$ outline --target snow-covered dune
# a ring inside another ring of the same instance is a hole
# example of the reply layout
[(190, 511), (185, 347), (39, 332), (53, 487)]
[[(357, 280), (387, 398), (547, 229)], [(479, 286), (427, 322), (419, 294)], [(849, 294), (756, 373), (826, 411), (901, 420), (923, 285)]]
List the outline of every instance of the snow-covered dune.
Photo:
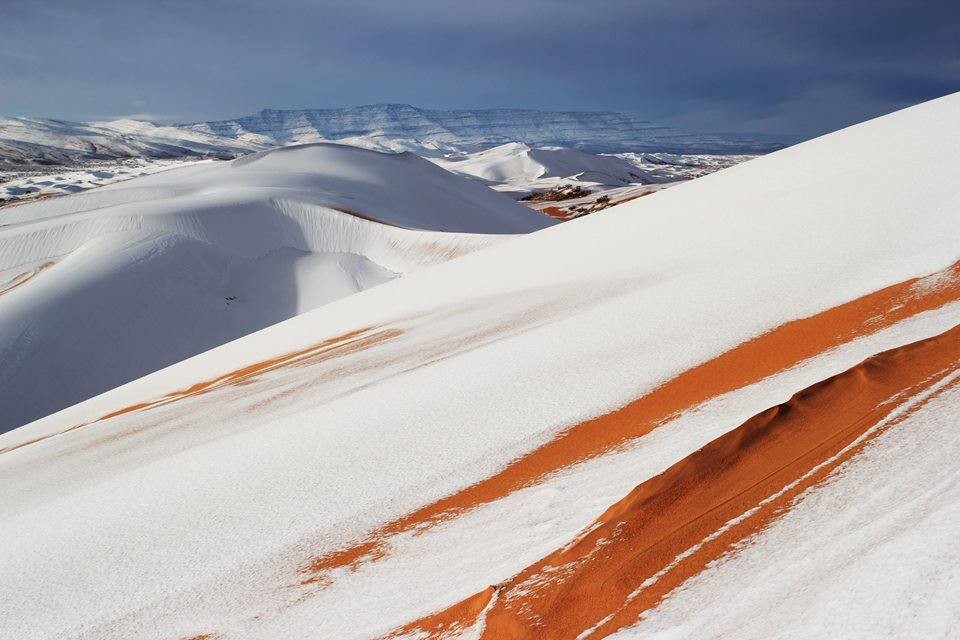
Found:
[(613, 156), (598, 155), (570, 148), (556, 147), (544, 147), (534, 148), (522, 143), (512, 142), (470, 155), (462, 159), (434, 159), (436, 163), (453, 172), (476, 177), (493, 184), (515, 187), (526, 187), (531, 184), (546, 185), (565, 179), (610, 186), (620, 186), (637, 182), (646, 182), (643, 172), (636, 166), (627, 160)]
[(752, 156), (730, 156), (651, 154), (626, 153), (617, 155), (596, 154), (576, 149), (560, 147), (531, 147), (523, 143), (511, 142), (487, 150), (466, 154), (453, 153), (430, 160), (454, 173), (479, 180), (496, 190), (524, 201), (526, 205), (560, 220), (567, 220), (643, 196), (748, 160)]
[[(956, 561), (960, 500), (956, 422), (960, 414), (960, 193), (955, 187), (960, 148), (959, 94), (896, 113), (568, 223), (494, 245), (348, 297), (169, 367), (0, 436), (0, 516), (5, 548), (0, 560), (0, 635), (27, 638), (644, 638), (948, 638), (956, 629), (960, 565)], [(58, 267), (34, 265), (20, 289), (41, 282)]]
[(3, 209), (0, 230), (0, 428), (12, 428), (215, 346), (424, 265), (436, 263), (497, 241), (495, 234), (523, 233), (548, 226), (552, 221), (476, 183), (455, 176), (411, 154), (388, 155), (337, 145), (314, 145), (263, 152), (228, 163), (195, 165), (71, 196)]

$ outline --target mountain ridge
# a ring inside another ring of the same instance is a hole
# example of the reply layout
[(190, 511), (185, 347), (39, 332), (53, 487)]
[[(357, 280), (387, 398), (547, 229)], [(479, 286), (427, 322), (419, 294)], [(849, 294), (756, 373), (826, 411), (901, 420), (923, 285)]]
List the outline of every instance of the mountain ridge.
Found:
[(0, 117), (0, 170), (16, 170), (47, 166), (53, 167), (131, 159), (231, 158), (273, 147), (316, 142), (335, 142), (389, 152), (411, 151), (424, 157), (446, 157), (485, 150), (514, 141), (534, 147), (561, 146), (597, 153), (650, 152), (717, 154), (758, 154), (777, 150), (794, 142), (795, 138), (762, 134), (707, 134), (687, 133), (614, 111), (555, 111), (509, 108), (483, 109), (425, 109), (402, 103), (383, 103), (331, 109), (267, 109), (238, 118), (169, 125), (125, 119), (81, 123), (48, 118)]
[(597, 152), (662, 150), (710, 153), (757, 152), (772, 151), (794, 141), (794, 137), (759, 134), (719, 134), (686, 133), (633, 116), (613, 111), (562, 111), (515, 108), (467, 109), (426, 109), (403, 103), (376, 103), (352, 107), (316, 109), (264, 109), (254, 114), (230, 119), (178, 124), (174, 126), (196, 132), (261, 143), (290, 144), (315, 140), (347, 140), (358, 137), (391, 138), (435, 146), (440, 150), (459, 150), (474, 151), (516, 141), (537, 146), (569, 146)]

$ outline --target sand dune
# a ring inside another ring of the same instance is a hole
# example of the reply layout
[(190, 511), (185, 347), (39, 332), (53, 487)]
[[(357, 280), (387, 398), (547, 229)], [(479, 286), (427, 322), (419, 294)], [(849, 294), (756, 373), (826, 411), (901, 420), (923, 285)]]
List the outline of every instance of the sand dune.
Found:
[[(912, 316), (960, 299), (960, 266), (955, 266), (923, 279), (911, 279), (813, 316), (780, 326), (666, 382), (648, 394), (615, 411), (586, 422), (571, 426), (540, 447), (513, 461), (498, 473), (386, 525), (359, 544), (312, 560), (303, 569), (306, 583), (320, 581), (333, 569), (372, 560), (386, 552), (388, 538), (404, 532), (417, 531), (482, 504), (491, 502), (539, 481), (549, 474), (590, 458), (600, 456), (633, 439), (641, 437), (672, 418), (710, 399), (755, 383), (865, 334), (876, 332)], [(922, 282), (936, 282), (938, 286), (924, 286)]]
[[(924, 394), (946, 382), (954, 385), (960, 364), (960, 326), (941, 335), (873, 356), (864, 363), (795, 394), (788, 402), (768, 409), (642, 484), (600, 516), (585, 535), (496, 587), (478, 594), (436, 618), (430, 617), (404, 628), (402, 634), (419, 630), (441, 637), (455, 627), (471, 626), (483, 612), (483, 638), (601, 638), (635, 621), (664, 596), (785, 511), (804, 490), (820, 482), (884, 430), (894, 427), (928, 398)], [(495, 596), (489, 609), (477, 605)]]
[(515, 234), (549, 226), (551, 221), (482, 186), (454, 176), (413, 155), (389, 155), (337, 145), (315, 145), (262, 152), (227, 163), (206, 163), (128, 181), (81, 194), (4, 209), (0, 240), (0, 431), (13, 428), (216, 346), (427, 265), (436, 264)]
[[(954, 175), (960, 152), (959, 96), (950, 95), (592, 215), (499, 242), (458, 235), (452, 246), (430, 233), (365, 220), (289, 196), (270, 200), (271, 212), (303, 223), (320, 215), (380, 266), (416, 261), (427, 266), (192, 357), (0, 435), (0, 481), (7, 490), (0, 512), (7, 552), (0, 561), (3, 600), (0, 633), (26, 638), (444, 638), (735, 637), (948, 637), (960, 582), (955, 556), (960, 488), (956, 467), (960, 339), (960, 223)], [(60, 228), (69, 213), (37, 208), (35, 224)], [(253, 247), (225, 221), (215, 229), (236, 250)], [(56, 274), (63, 260), (2, 298), (12, 299)], [(257, 158), (235, 176), (258, 184)], [(109, 187), (96, 197), (107, 211), (115, 204)], [(183, 223), (184, 234), (213, 229)], [(276, 240), (268, 224), (257, 242)], [(39, 233), (17, 247), (39, 247)]]

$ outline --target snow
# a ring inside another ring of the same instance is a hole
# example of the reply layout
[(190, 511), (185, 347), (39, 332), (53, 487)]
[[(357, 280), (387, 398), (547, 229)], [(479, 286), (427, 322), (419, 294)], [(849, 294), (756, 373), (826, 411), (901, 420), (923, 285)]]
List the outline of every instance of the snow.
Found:
[[(177, 158), (230, 158), (268, 148), (308, 143), (333, 142), (389, 153), (412, 152), (464, 175), (478, 176), (505, 192), (526, 193), (533, 189), (550, 189), (563, 177), (598, 186), (622, 186), (632, 182), (663, 183), (692, 177), (741, 160), (744, 156), (706, 156), (665, 154), (664, 149), (706, 149), (767, 151), (783, 145), (772, 139), (763, 141), (750, 136), (688, 136), (620, 114), (601, 112), (546, 112), (518, 110), (432, 111), (404, 105), (370, 105), (343, 109), (284, 111), (268, 110), (236, 120), (169, 126), (129, 119), (84, 123), (76, 123), (36, 118), (0, 118), (0, 181), (5, 181), (0, 196), (6, 200), (73, 192), (106, 182), (95, 176), (73, 175), (52, 180), (35, 177), (55, 169), (59, 175), (70, 165), (79, 171), (125, 173), (121, 165), (139, 162), (146, 165)], [(591, 153), (600, 150), (625, 151), (616, 156)]]
[[(50, 168), (32, 167), (28, 170), (8, 171), (0, 171), (0, 204), (53, 196), (67, 195), (93, 188), (198, 162), (206, 162), (202, 160), (147, 160), (139, 158), (120, 161), (88, 163), (75, 167), (59, 167)], [(0, 220), (4, 220), (4, 214), (0, 212)]]
[(676, 185), (686, 180), (706, 175), (750, 159), (754, 156), (678, 155), (659, 153), (623, 153), (615, 155), (597, 154), (577, 149), (561, 147), (534, 147), (518, 142), (510, 142), (493, 148), (471, 153), (448, 153), (441, 157), (430, 157), (433, 162), (454, 173), (479, 180), (496, 190), (518, 199), (536, 193), (568, 186), (577, 186), (590, 192), (589, 196), (570, 200), (526, 202), (529, 207), (542, 211), (546, 207), (560, 208), (569, 213), (566, 219), (582, 215), (584, 211), (575, 211), (579, 207), (588, 210), (598, 197), (605, 196), (614, 204)]
[[(325, 637), (375, 638), (413, 619), (430, 613), (506, 579), (567, 542), (591, 524), (592, 520), (633, 488), (764, 409), (787, 400), (792, 393), (853, 366), (872, 354), (934, 335), (960, 322), (960, 303), (939, 311), (925, 314), (878, 333), (854, 341), (761, 382), (714, 399), (690, 411), (622, 449), (566, 469), (533, 486), (525, 488), (495, 502), (477, 508), (426, 531), (408, 532), (389, 538), (390, 553), (385, 559), (363, 565), (359, 570), (336, 572), (333, 585), (285, 612), (282, 618), (243, 630), (243, 636), (269, 638), (285, 633), (306, 637), (312, 632)], [(397, 590), (396, 584), (416, 584), (416, 590)], [(376, 616), (365, 615), (375, 603)]]
[(225, 138), (194, 131), (130, 120), (89, 123), (78, 123), (38, 118), (12, 118), (0, 117), (0, 170), (6, 166), (19, 168), (52, 165), (69, 165), (87, 161), (99, 161), (129, 158), (167, 159), (186, 157), (211, 157), (228, 158), (265, 148), (265, 144)]
[(750, 135), (690, 135), (655, 126), (633, 117), (611, 112), (551, 112), (509, 109), (444, 111), (419, 109), (408, 105), (384, 104), (340, 109), (265, 111), (240, 119), (179, 125), (161, 125), (130, 119), (81, 123), (39, 118), (0, 118), (0, 169), (24, 169), (129, 159), (230, 158), (271, 147), (319, 142), (336, 142), (382, 151), (411, 151), (428, 158), (474, 152), (517, 140), (536, 146), (561, 145), (595, 151), (666, 151), (763, 152), (782, 147), (783, 139)]
[(652, 152), (640, 153), (615, 153), (613, 157), (621, 158), (630, 162), (640, 169), (648, 182), (661, 183), (698, 178), (728, 167), (753, 159), (756, 155), (728, 154), (723, 155), (711, 154), (676, 154)]
[(632, 150), (723, 153), (764, 152), (782, 147), (785, 141), (782, 137), (751, 134), (686, 134), (625, 114), (610, 112), (571, 112), (516, 109), (430, 110), (404, 104), (374, 104), (337, 109), (276, 110), (265, 109), (258, 113), (236, 119), (179, 125), (184, 129), (244, 141), (261, 143), (265, 140), (277, 145), (322, 141), (354, 142), (360, 140), (373, 144), (398, 144), (427, 151), (431, 148), (450, 151), (473, 152), (518, 140), (536, 146), (557, 146), (576, 147), (594, 151), (619, 151)]
[(435, 263), (497, 241), (495, 234), (520, 233), (548, 226), (553, 222), (476, 183), (460, 179), (411, 154), (388, 155), (337, 145), (317, 145), (264, 152), (229, 163), (210, 163), (182, 168), (68, 197), (4, 209), (5, 226), (0, 229), (0, 282), (16, 283), (43, 263), (42, 271), (0, 296), (0, 428), (12, 428), (215, 346), (426, 265)]
[[(0, 448), (53, 436), (0, 454), (0, 479), (8, 493), (0, 512), (10, 551), (0, 559), (0, 582), (4, 587), (0, 632), (26, 638), (186, 637), (205, 632), (225, 638), (316, 637), (319, 624), (337, 625), (337, 611), (355, 613), (342, 637), (365, 637), (389, 623), (377, 598), (391, 585), (383, 610), (408, 619), (445, 603), (528, 560), (513, 539), (551, 546), (590, 520), (631, 478), (613, 459), (569, 469), (529, 491), (552, 494), (552, 522), (531, 513), (522, 493), (439, 528), (396, 542), (397, 553), (312, 596), (299, 587), (299, 568), (314, 555), (338, 549), (391, 520), (486, 478), (571, 425), (623, 405), (676, 375), (782, 323), (814, 314), (897, 282), (939, 271), (960, 259), (960, 196), (954, 187), (960, 132), (959, 94), (839, 132), (599, 213), (422, 268), (189, 359), (0, 436)], [(698, 429), (675, 427), (637, 443), (648, 473), (667, 463), (761, 404), (877, 348), (956, 322), (956, 307), (950, 307), (774, 379), (699, 413)], [(392, 332), (362, 349), (346, 349), (339, 356), (271, 370), (239, 386), (219, 385), (208, 392), (71, 430), (102, 415), (361, 328)], [(160, 189), (182, 169), (65, 198), (109, 208), (112, 194), (129, 184), (156, 199), (137, 204), (138, 225), (180, 198), (209, 199), (210, 194)], [(43, 202), (10, 209), (35, 208), (34, 238), (18, 242), (17, 255), (39, 260), (49, 244), (68, 245), (68, 224)], [(198, 239), (202, 232), (248, 260), (259, 242), (270, 245), (277, 233), (231, 234), (228, 222), (202, 227), (186, 215), (177, 232)], [(951, 492), (930, 516), (932, 534), (911, 539), (931, 542), (924, 556), (949, 558), (956, 535), (955, 500)], [(275, 210), (289, 219), (331, 205), (287, 196)], [(391, 237), (377, 252), (358, 252), (382, 267), (404, 262)], [(830, 592), (838, 597), (853, 592), (866, 603), (885, 583), (860, 580)], [(923, 601), (884, 601), (906, 619), (924, 614)], [(817, 550), (825, 540), (800, 528), (786, 544)], [(499, 559), (467, 575), (454, 572), (475, 553)], [(600, 498), (567, 492), (579, 473)], [(781, 636), (807, 631), (790, 609)], [(427, 592), (440, 573), (433, 600), (399, 599), (406, 592)], [(351, 215), (349, 225), (368, 243), (368, 221)], [(856, 575), (880, 572), (875, 554)], [(255, 173), (263, 158), (231, 168)], [(929, 472), (915, 481), (936, 496)], [(224, 182), (232, 198), (245, 195), (240, 185)], [(203, 185), (208, 168), (188, 170)], [(948, 450), (933, 466), (954, 464)], [(35, 278), (37, 284), (54, 273), (54, 265)], [(847, 559), (842, 544), (829, 551)], [(298, 183), (285, 188), (303, 197)]]
[(724, 559), (691, 580), (636, 626), (611, 636), (620, 640), (657, 637), (671, 640), (738, 637), (791, 638), (949, 638), (960, 628), (960, 550), (956, 544), (960, 519), (960, 470), (955, 466), (960, 447), (955, 428), (960, 418), (960, 390), (954, 373), (951, 386), (867, 446), (865, 452), (836, 471), (828, 482), (805, 493), (787, 514), (752, 539), (737, 554)]
[(512, 142), (456, 160), (434, 159), (437, 164), (456, 173), (477, 177), (490, 183), (522, 186), (550, 178), (576, 180), (600, 185), (619, 186), (642, 181), (643, 176), (634, 164), (621, 158), (593, 154), (575, 149), (555, 147), (532, 148), (524, 143)]

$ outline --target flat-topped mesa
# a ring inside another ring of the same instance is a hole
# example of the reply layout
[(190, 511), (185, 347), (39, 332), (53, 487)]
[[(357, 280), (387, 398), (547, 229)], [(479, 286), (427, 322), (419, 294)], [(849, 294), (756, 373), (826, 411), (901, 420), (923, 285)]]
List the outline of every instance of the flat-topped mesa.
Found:
[(684, 134), (633, 116), (612, 112), (577, 111), (573, 112), (526, 109), (423, 109), (405, 104), (375, 104), (348, 108), (289, 110), (266, 109), (252, 115), (234, 119), (178, 125), (186, 129), (243, 140), (271, 140), (276, 144), (369, 137), (446, 145), (465, 151), (474, 151), (513, 141), (539, 146), (552, 145), (579, 147), (596, 151), (635, 151), (646, 150), (669, 151), (696, 150), (703, 152), (764, 152), (783, 147), (787, 140), (773, 136), (751, 135)]

